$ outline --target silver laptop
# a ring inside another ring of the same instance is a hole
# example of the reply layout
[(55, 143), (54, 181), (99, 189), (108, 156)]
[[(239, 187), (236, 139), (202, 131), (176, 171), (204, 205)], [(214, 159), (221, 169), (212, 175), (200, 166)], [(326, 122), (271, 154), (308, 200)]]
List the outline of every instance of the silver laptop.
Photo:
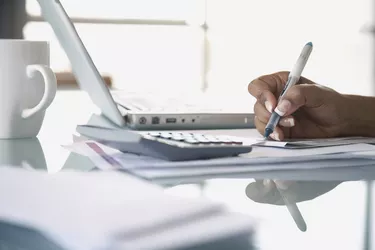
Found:
[(141, 130), (183, 129), (187, 130), (192, 129), (215, 129), (238, 128), (254, 128), (254, 115), (250, 111), (249, 113), (225, 112), (223, 109), (205, 108), (198, 101), (198, 104), (182, 102), (179, 100), (167, 100), (163, 103), (159, 100), (156, 104), (149, 98), (141, 94), (136, 96), (130, 96), (125, 93), (111, 93), (104, 82), (80, 38), (74, 26), (59, 0), (37, 0), (40, 4), (43, 17), (51, 26), (60, 44), (69, 58), (74, 73), (81, 89), (87, 92), (95, 105), (99, 107), (104, 116), (118, 126), (126, 126), (132, 129)]

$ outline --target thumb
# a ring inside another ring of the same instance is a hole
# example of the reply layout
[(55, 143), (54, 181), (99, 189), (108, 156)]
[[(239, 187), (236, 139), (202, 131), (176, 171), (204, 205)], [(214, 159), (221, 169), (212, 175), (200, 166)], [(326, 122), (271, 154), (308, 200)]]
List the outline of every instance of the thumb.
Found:
[(315, 85), (309, 84), (299, 84), (301, 85), (296, 85), (290, 88), (281, 99), (275, 110), (280, 116), (287, 116), (292, 114), (298, 109), (303, 106), (313, 108), (322, 105), (324, 101), (324, 95), (322, 95), (321, 89), (318, 85), (314, 84)]

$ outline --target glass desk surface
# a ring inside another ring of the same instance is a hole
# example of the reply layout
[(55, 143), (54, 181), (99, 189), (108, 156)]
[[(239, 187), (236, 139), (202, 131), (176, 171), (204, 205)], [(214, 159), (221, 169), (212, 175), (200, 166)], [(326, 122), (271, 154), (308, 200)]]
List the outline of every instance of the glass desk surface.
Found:
[[(197, 197), (202, 196), (212, 200), (222, 202), (231, 210), (247, 214), (255, 218), (259, 223), (256, 228), (255, 242), (258, 249), (372, 249), (371, 240), (373, 235), (372, 202), (373, 195), (371, 183), (375, 176), (375, 168), (358, 169), (329, 171), (283, 172), (264, 173), (238, 178), (229, 178), (223, 177), (202, 179), (198, 181), (180, 181), (156, 184), (164, 185), (167, 192), (186, 197)], [(12, 165), (29, 169), (40, 169), (53, 173), (69, 169), (88, 171), (94, 167), (90, 160), (72, 153), (60, 146), (71, 143), (76, 125), (87, 122), (95, 108), (86, 94), (80, 91), (58, 91), (55, 101), (47, 111), (43, 125), (37, 138), (13, 140), (0, 140), (0, 159), (1, 165)], [(289, 198), (296, 201), (307, 226), (307, 231), (303, 232), (298, 229), (287, 209), (282, 203), (279, 193), (273, 188), (266, 190), (263, 185), (263, 179), (277, 179), (284, 180), (290, 187), (284, 192)], [(251, 198), (247, 196), (246, 191)]]

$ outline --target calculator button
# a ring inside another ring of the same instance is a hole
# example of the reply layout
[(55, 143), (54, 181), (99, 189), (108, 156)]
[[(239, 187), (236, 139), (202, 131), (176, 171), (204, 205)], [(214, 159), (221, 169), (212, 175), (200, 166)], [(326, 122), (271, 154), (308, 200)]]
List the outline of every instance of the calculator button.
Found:
[(193, 138), (197, 140), (200, 141), (208, 141), (205, 137), (201, 136), (197, 136)]
[(174, 135), (170, 138), (173, 140), (179, 141), (183, 141), (186, 139), (183, 137), (178, 135)]
[(217, 138), (213, 136), (206, 136), (206, 139), (210, 141), (212, 143), (220, 143), (220, 140)]
[(192, 138), (195, 136), (193, 134), (189, 133), (182, 133), (182, 136), (186, 138)]
[(192, 139), (187, 139), (185, 138), (184, 142), (191, 144), (199, 144), (199, 141), (195, 139), (191, 138)]
[(234, 140), (233, 143), (238, 145), (242, 145), (243, 143), (243, 142), (238, 140)]
[(171, 132), (169, 133), (173, 136), (182, 136), (183, 134), (179, 132)]
[(195, 138), (201, 143), (207, 144), (211, 142), (207, 139), (203, 137), (201, 138)]
[(196, 138), (200, 137), (204, 137), (204, 135), (202, 134), (194, 134), (196, 133), (192, 134), (192, 136)]
[(148, 132), (150, 133), (145, 133), (151, 136), (155, 136), (156, 137), (160, 136), (160, 133), (158, 132)]
[(221, 138), (220, 141), (221, 143), (228, 144), (232, 144), (232, 140), (231, 140), (227, 138)]
[(169, 133), (163, 132), (164, 133), (160, 133), (160, 137), (167, 139), (173, 138), (171, 137), (173, 136)]

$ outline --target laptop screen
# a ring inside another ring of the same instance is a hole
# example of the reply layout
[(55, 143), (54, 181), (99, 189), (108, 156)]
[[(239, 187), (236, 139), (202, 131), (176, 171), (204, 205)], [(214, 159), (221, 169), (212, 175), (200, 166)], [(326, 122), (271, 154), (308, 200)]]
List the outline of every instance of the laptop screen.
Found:
[(86, 49), (69, 17), (59, 0), (37, 0), (41, 8), (42, 14), (44, 18), (51, 26), (60, 44), (64, 50), (72, 66), (73, 72), (76, 77), (81, 89), (87, 92), (95, 105), (101, 110), (103, 115), (119, 126), (124, 126), (125, 122), (105, 83), (104, 82)]

